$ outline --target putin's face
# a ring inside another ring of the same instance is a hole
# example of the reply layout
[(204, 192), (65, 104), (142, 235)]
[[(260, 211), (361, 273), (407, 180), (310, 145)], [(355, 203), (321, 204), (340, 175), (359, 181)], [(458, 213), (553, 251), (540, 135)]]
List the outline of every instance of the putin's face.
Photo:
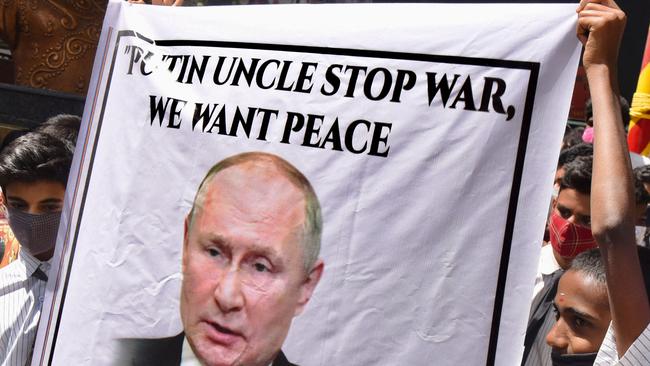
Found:
[(181, 299), (181, 315), (186, 336), (195, 354), (204, 365), (226, 365), (267, 366), (278, 353), (287, 334), (293, 317), (300, 313), (308, 301), (320, 277), (323, 266), (319, 260), (310, 271), (305, 271), (302, 239), (305, 216), (305, 201), (303, 193), (273, 167), (252, 161), (230, 167), (213, 176), (205, 185), (202, 197), (197, 199), (194, 216), (186, 220), (183, 259), (183, 279)]

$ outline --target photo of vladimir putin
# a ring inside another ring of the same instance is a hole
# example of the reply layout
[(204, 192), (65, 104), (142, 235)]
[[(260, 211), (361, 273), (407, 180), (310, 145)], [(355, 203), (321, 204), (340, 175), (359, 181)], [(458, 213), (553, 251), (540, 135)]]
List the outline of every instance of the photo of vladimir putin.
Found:
[(184, 333), (172, 338), (142, 340), (122, 339), (119, 358), (121, 364), (136, 365), (179, 365), (182, 342), (187, 342), (197, 360), (203, 365), (216, 366), (236, 365), (245, 366), (271, 366), (290, 365), (281, 350), (293, 318), (303, 311), (322, 275), (324, 264), (319, 257), (322, 222), (319, 202), (311, 185), (302, 173), (282, 158), (268, 153), (250, 152), (232, 156), (219, 162), (211, 168), (199, 186), (190, 212), (185, 220), (182, 262), (182, 284), (180, 302), (180, 312)]

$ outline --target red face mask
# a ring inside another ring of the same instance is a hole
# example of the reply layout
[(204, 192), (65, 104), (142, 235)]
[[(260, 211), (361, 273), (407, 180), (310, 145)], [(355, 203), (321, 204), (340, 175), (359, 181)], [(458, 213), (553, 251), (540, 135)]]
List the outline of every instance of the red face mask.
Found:
[(553, 211), (549, 227), (551, 243), (554, 250), (563, 258), (572, 259), (580, 253), (593, 248), (598, 247), (592, 235), (591, 229), (576, 225), (564, 219), (555, 211)]

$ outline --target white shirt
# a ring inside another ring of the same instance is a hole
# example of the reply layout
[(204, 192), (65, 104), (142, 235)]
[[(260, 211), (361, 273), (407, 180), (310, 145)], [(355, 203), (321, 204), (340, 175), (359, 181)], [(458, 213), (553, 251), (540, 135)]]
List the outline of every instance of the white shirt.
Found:
[(650, 365), (650, 323), (646, 328), (630, 347), (620, 360), (619, 360), (616, 348), (614, 331), (610, 323), (610, 326), (599, 350), (594, 366), (610, 366), (614, 365), (627, 366), (646, 366)]
[(553, 249), (551, 244), (548, 244), (541, 247), (537, 273), (534, 286), (533, 299), (536, 297), (539, 292), (543, 289), (544, 285), (543, 276), (552, 274), (561, 268), (554, 256)]
[[(32, 256), (25, 250), (21, 250), (18, 259), (0, 270), (0, 366), (22, 366), (30, 364), (46, 286), (46, 280), (37, 278), (41, 271), (46, 275), (51, 265), (47, 262), (41, 262)], [(34, 275), (40, 266), (40, 271)]]

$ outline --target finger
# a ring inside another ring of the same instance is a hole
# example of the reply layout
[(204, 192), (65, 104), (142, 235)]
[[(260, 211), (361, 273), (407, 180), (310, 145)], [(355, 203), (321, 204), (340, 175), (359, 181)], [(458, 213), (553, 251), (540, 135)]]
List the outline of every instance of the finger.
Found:
[(576, 8), (576, 12), (580, 12), (581, 11), (589, 4), (594, 3), (598, 3), (602, 1), (603, 0), (581, 0), (577, 9)]
[(615, 1), (611, 0), (581, 0), (576, 12), (580, 12), (581, 11), (587, 6), (591, 4), (594, 5), (600, 5), (608, 8), (620, 10), (620, 8), (616, 3)]
[(583, 24), (579, 21), (577, 25), (576, 31), (576, 35), (579, 40), (583, 45), (586, 44), (587, 38), (588, 40), (589, 30), (589, 26), (584, 24)]
[(599, 11), (603, 12), (612, 13), (620, 12), (620, 9), (617, 9), (600, 4), (592, 3), (588, 4), (587, 4), (579, 14), (585, 11)]

